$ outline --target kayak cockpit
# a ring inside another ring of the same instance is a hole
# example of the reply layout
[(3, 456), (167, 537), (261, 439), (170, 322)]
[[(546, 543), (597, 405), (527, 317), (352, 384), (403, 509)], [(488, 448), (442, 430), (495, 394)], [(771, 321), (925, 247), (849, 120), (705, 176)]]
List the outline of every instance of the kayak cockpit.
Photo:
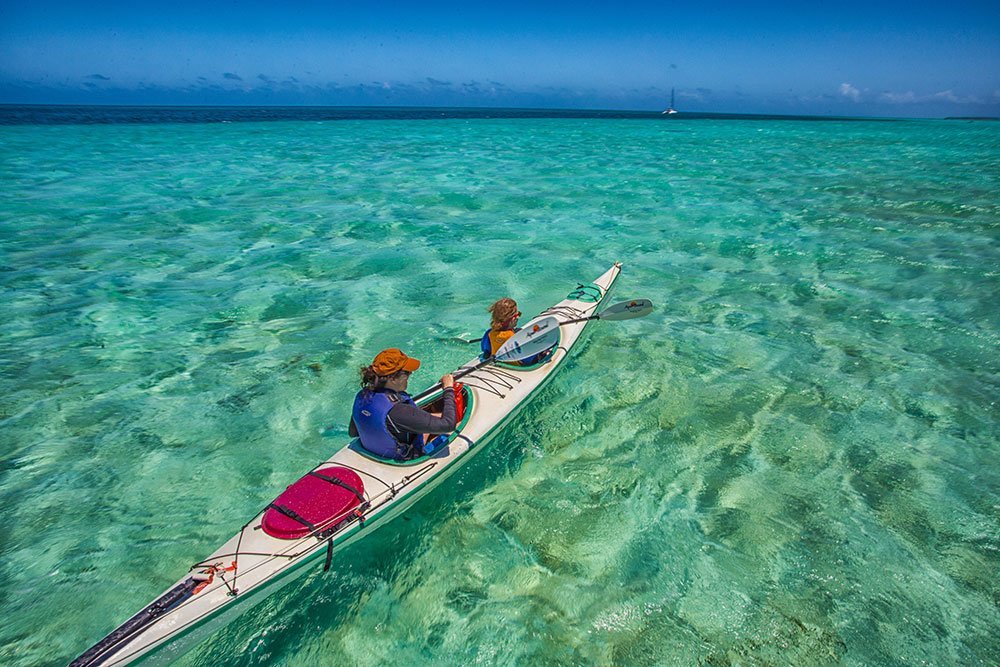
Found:
[[(517, 362), (507, 363), (498, 361), (494, 362), (495, 366), (508, 370), (523, 371), (529, 371), (537, 369), (552, 360), (553, 355), (558, 348), (562, 341), (562, 332), (560, 328), (558, 332), (558, 337), (555, 344), (550, 348), (524, 360)], [(481, 355), (480, 360), (485, 361), (485, 355)]]
[(509, 370), (524, 371), (531, 371), (543, 366), (551, 361), (556, 349), (559, 349), (557, 344), (546, 351), (519, 363), (510, 363), (496, 362), (496, 366)]
[[(447, 450), (449, 444), (458, 437), (470, 418), (474, 410), (474, 400), (470, 387), (464, 385), (461, 387), (464, 410), (460, 420), (453, 432), (439, 437), (433, 452), (414, 458), (403, 460), (393, 459), (380, 456), (364, 448), (359, 438), (355, 438), (350, 441), (348, 448), (366, 458), (384, 464), (394, 466), (411, 466), (419, 464), (439, 455)], [(443, 408), (443, 392), (438, 392), (419, 402), (419, 407), (430, 412), (440, 412)]]

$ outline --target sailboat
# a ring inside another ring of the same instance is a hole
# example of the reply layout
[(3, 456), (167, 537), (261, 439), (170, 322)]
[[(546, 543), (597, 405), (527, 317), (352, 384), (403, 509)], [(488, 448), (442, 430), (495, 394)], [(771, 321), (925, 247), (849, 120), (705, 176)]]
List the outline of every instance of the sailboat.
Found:
[(671, 90), (671, 102), (669, 107), (660, 114), (675, 114), (679, 112), (674, 108), (675, 101), (674, 87)]

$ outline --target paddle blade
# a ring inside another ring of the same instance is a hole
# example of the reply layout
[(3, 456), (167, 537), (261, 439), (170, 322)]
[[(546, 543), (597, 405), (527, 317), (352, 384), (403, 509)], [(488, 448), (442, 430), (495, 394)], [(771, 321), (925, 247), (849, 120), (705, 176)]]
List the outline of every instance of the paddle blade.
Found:
[(608, 320), (610, 321), (631, 319), (645, 316), (652, 312), (653, 308), (652, 302), (647, 299), (636, 299), (611, 305), (599, 314), (598, 318), (602, 320)]
[(549, 316), (542, 319), (530, 322), (503, 345), (496, 353), (495, 360), (502, 362), (513, 362), (522, 360), (545, 351), (557, 344), (560, 337), (558, 320), (554, 317)]

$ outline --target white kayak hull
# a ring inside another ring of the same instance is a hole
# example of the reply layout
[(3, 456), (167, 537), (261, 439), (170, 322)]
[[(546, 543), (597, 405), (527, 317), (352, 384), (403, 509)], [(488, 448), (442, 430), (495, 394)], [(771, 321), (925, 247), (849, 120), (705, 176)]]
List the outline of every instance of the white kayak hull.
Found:
[[(355, 440), (313, 469), (336, 466), (352, 470), (363, 480), (365, 504), (359, 510), (298, 539), (278, 539), (261, 530), (262, 511), (222, 547), (192, 568), (196, 576), (186, 575), (160, 597), (73, 662), (74, 667), (98, 665), (124, 665), (139, 661), (149, 664), (167, 664), (288, 583), (314, 568), (329, 564), (331, 555), (383, 526), (448, 479), (500, 432), (503, 428), (555, 374), (589, 324), (586, 320), (561, 326), (559, 346), (541, 363), (526, 368), (493, 363), (468, 374), (462, 381), (466, 385), (467, 413), (447, 446), (415, 461), (388, 462), (366, 454)], [(622, 268), (617, 263), (590, 285), (579, 285), (565, 299), (524, 325), (549, 314), (562, 321), (584, 319), (597, 313), (607, 299)], [(480, 360), (475, 358), (461, 368), (474, 367)]]

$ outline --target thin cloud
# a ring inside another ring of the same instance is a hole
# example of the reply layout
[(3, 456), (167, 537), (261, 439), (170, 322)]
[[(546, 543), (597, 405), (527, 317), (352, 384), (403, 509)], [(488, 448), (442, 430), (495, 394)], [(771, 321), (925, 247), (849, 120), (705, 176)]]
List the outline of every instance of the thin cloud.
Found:
[(982, 104), (983, 100), (976, 95), (959, 96), (949, 89), (950, 90), (943, 91), (936, 93), (931, 96), (933, 99), (946, 101), (958, 104)]
[(859, 102), (861, 99), (861, 91), (850, 83), (845, 82), (840, 85), (839, 90), (840, 95), (848, 98), (855, 102)]
[(908, 104), (918, 102), (917, 97), (913, 91), (900, 92), (888, 91), (884, 91), (881, 95), (881, 99), (887, 102), (898, 104)]
[(884, 91), (880, 96), (880, 100), (894, 104), (913, 104), (933, 102), (946, 102), (956, 104), (981, 104), (982, 100), (975, 96), (959, 96), (949, 89), (947, 90), (925, 95), (919, 95), (912, 91), (899, 92), (895, 91)]
[(87, 76), (86, 78), (95, 80), (106, 81), (110, 81), (111, 79), (110, 77), (100, 74), (94, 74)]
[(955, 103), (977, 101), (973, 98), (962, 99), (950, 90), (946, 90), (932, 95), (932, 98)]
[(224, 79), (238, 81), (243, 81), (242, 77), (234, 73), (227, 72), (222, 75)]

